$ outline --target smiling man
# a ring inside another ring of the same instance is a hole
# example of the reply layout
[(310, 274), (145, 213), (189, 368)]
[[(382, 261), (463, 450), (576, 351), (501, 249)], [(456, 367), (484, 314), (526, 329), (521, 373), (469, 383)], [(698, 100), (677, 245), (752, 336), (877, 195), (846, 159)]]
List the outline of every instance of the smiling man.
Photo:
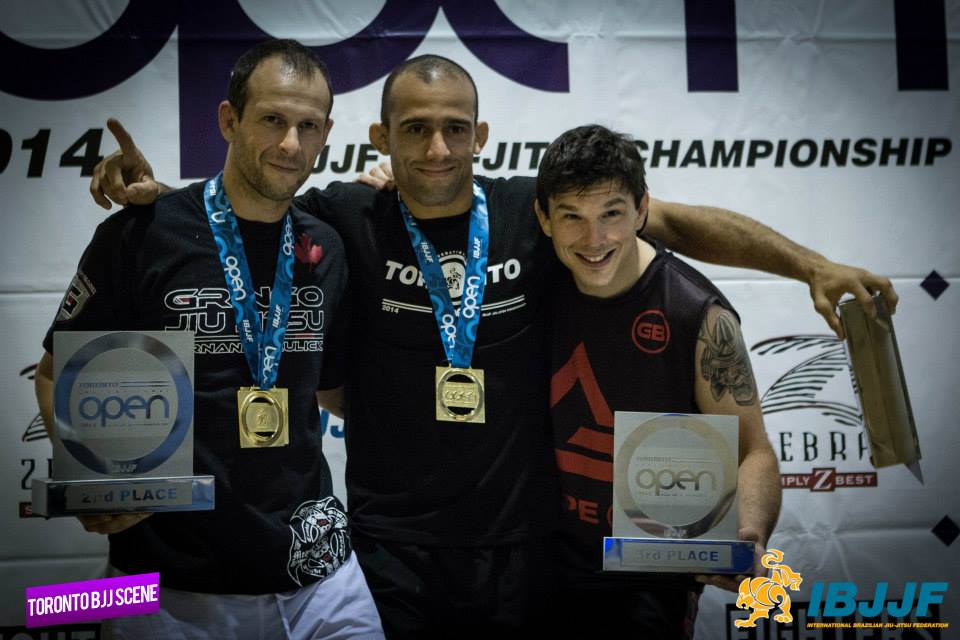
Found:
[(417, 218), (448, 217), (451, 210), (462, 212), (469, 209), (472, 201), (473, 158), (485, 145), (489, 131), (488, 123), (476, 120), (476, 91), (471, 76), (435, 59), (432, 64), (411, 65), (406, 72), (391, 74), (384, 88), (380, 123), (371, 125), (369, 134), (372, 142), (381, 153), (390, 156), (395, 179), (403, 199)]
[[(533, 215), (535, 181), (531, 178), (494, 179), (473, 175), (473, 160), (486, 143), (489, 126), (478, 118), (478, 94), (470, 74), (455, 62), (432, 54), (407, 60), (390, 74), (383, 88), (380, 121), (369, 128), (371, 142), (395, 163), (397, 192), (339, 183), (306, 191), (294, 204), (332, 224), (343, 237), (350, 263), (353, 313), (349, 327), (350, 356), (346, 384), (346, 482), (354, 544), (389, 637), (497, 637), (540, 628), (555, 580), (547, 543), (556, 526), (558, 491), (548, 419), (547, 292), (556, 260)], [(896, 299), (887, 280), (831, 262), (734, 213), (649, 200), (647, 233), (699, 259), (767, 269), (807, 282), (826, 318), (833, 320), (832, 303), (844, 292), (880, 288)], [(149, 166), (132, 146), (101, 162), (90, 189), (100, 204), (153, 196), (157, 189)]]
[[(737, 318), (727, 300), (705, 277), (663, 249), (662, 245), (640, 236), (648, 219), (649, 201), (642, 161), (633, 141), (596, 124), (567, 131), (549, 146), (538, 171), (536, 216), (568, 273), (556, 275), (551, 346), (551, 414), (564, 508), (559, 537), (561, 584), (557, 612), (604, 610), (603, 629), (645, 638), (691, 638), (699, 586), (693, 579), (601, 573), (602, 537), (612, 535), (609, 515), (613, 500), (612, 414), (617, 411), (726, 414), (740, 417), (738, 536), (764, 546), (779, 515), (780, 489), (777, 461), (764, 430), (755, 382)], [(657, 313), (658, 326), (665, 329), (655, 347), (638, 341), (635, 330), (638, 320)], [(570, 632), (597, 630), (590, 616), (569, 616)], [(712, 584), (735, 590), (737, 580), (710, 578)]]
[[(110, 535), (109, 558), (113, 573), (160, 572), (162, 609), (155, 615), (115, 619), (104, 624), (105, 637), (148, 639), (189, 638), (382, 638), (379, 617), (352, 549), (344, 508), (333, 495), (330, 472), (322, 451), (317, 392), (339, 388), (344, 377), (346, 263), (341, 239), (329, 226), (292, 205), (292, 197), (307, 177), (333, 123), (329, 116), (333, 98), (325, 69), (309, 50), (293, 41), (271, 41), (253, 48), (237, 61), (218, 115), (220, 130), (229, 144), (222, 174), (168, 194), (151, 205), (124, 209), (101, 224), (81, 260), (77, 276), (90, 293), (84, 304), (61, 310), (47, 335), (36, 379), (38, 399), (46, 425), (52, 425), (52, 336), (55, 331), (104, 330), (196, 330), (195, 364), (194, 469), (215, 476), (216, 507), (214, 511), (81, 517), (86, 530)], [(265, 394), (286, 390), (289, 428), (287, 445), (256, 448), (245, 447), (237, 406), (253, 386)], [(299, 328), (285, 341), (288, 319)], [(128, 154), (136, 153), (118, 129)], [(260, 322), (264, 312), (278, 321)], [(256, 330), (237, 331), (242, 324)]]

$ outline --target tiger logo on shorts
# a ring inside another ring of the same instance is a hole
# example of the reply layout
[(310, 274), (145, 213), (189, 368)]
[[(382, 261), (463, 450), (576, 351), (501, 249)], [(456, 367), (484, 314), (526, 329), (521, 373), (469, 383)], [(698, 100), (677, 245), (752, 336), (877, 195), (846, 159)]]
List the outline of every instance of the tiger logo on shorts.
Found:
[(775, 549), (770, 549), (761, 558), (762, 566), (772, 570), (770, 577), (744, 578), (739, 587), (739, 593), (736, 603), (737, 608), (753, 610), (748, 619), (734, 620), (735, 627), (756, 627), (756, 620), (762, 617), (769, 618), (769, 612), (779, 606), (781, 612), (773, 617), (775, 621), (788, 624), (794, 620), (790, 611), (791, 599), (786, 590), (798, 591), (803, 577), (785, 564), (781, 564), (783, 559), (783, 552)]
[(325, 578), (341, 566), (350, 552), (351, 547), (346, 515), (341, 504), (336, 498), (331, 496), (320, 500), (303, 502), (295, 511), (290, 522), (292, 538), (287, 569), (288, 574), (293, 581), (301, 587), (317, 579)]

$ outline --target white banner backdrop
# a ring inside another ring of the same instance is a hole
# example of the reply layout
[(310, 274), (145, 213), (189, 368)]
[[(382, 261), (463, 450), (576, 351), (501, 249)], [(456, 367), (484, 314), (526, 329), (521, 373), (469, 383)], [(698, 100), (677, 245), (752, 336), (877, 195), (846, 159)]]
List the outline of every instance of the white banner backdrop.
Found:
[[(632, 134), (642, 143), (652, 192), (656, 197), (729, 207), (754, 217), (831, 258), (891, 276), (903, 301), (895, 319), (923, 452), (923, 486), (902, 467), (874, 470), (863, 446), (849, 374), (840, 370), (802, 407), (766, 415), (767, 429), (784, 474), (784, 509), (774, 540), (805, 582), (794, 598), (797, 621), (787, 627), (764, 621), (752, 636), (733, 627), (735, 595), (705, 590), (696, 632), (700, 638), (833, 638), (842, 632), (803, 628), (813, 582), (853, 581), (860, 599), (872, 599), (877, 582), (888, 581), (891, 600), (902, 596), (907, 582), (952, 581), (960, 562), (956, 420), (959, 346), (955, 337), (960, 273), (960, 162), (955, 146), (960, 125), (960, 2), (885, 0), (795, 3), (784, 0), (555, 3), (509, 0), (462, 3), (391, 0), (153, 3), (136, 0), (48, 0), (6, 5), (0, 15), (0, 49), (9, 54), (0, 87), (0, 183), (4, 228), (0, 273), (6, 418), (0, 472), (0, 638), (41, 636), (22, 629), (24, 587), (95, 576), (104, 564), (105, 541), (72, 521), (28, 519), (29, 479), (46, 475), (50, 446), (37, 423), (30, 368), (41, 354), (41, 339), (92, 231), (105, 215), (86, 194), (90, 166), (116, 146), (103, 124), (108, 115), (121, 118), (164, 181), (181, 186), (203, 176), (203, 167), (186, 167), (187, 160), (219, 157), (202, 136), (215, 130), (215, 103), (225, 94), (226, 72), (219, 73), (207, 47), (248, 37), (251, 25), (274, 37), (294, 37), (325, 48), (337, 91), (329, 146), (308, 186), (349, 179), (382, 160), (367, 142), (368, 123), (377, 120), (385, 71), (408, 56), (434, 52), (460, 61), (477, 79), (480, 117), (491, 124), (490, 141), (477, 162), (477, 173), (533, 175), (545, 144), (571, 126), (595, 121)], [(759, 386), (766, 391), (791, 369), (815, 357), (839, 353), (802, 286), (759, 273), (701, 264), (741, 312)], [(934, 618), (951, 624), (951, 629), (861, 630), (856, 637), (951, 637), (960, 621), (960, 600), (952, 583)], [(343, 425), (331, 419), (323, 437), (342, 497)], [(705, 44), (694, 36), (705, 30), (717, 36)], [(74, 630), (68, 637), (95, 637), (96, 631)]]

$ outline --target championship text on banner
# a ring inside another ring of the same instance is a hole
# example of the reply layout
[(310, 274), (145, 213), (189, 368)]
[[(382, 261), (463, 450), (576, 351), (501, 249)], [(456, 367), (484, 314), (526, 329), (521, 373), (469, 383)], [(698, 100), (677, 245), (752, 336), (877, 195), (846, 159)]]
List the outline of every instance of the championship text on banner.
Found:
[(118, 577), (31, 587), (26, 588), (26, 626), (30, 628), (101, 620), (111, 618), (151, 614), (159, 611), (159, 573), (148, 573)]

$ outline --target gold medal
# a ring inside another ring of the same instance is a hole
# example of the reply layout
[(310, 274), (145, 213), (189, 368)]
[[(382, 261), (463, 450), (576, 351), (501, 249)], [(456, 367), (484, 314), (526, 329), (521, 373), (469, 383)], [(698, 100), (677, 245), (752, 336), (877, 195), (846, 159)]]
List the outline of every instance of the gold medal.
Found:
[(289, 441), (288, 392), (285, 388), (260, 389), (256, 387), (243, 387), (237, 391), (240, 447), (243, 448), (278, 447), (287, 445)]
[(436, 387), (436, 419), (440, 421), (485, 423), (485, 416), (484, 374), (483, 369), (446, 367), (436, 367), (435, 379)]

